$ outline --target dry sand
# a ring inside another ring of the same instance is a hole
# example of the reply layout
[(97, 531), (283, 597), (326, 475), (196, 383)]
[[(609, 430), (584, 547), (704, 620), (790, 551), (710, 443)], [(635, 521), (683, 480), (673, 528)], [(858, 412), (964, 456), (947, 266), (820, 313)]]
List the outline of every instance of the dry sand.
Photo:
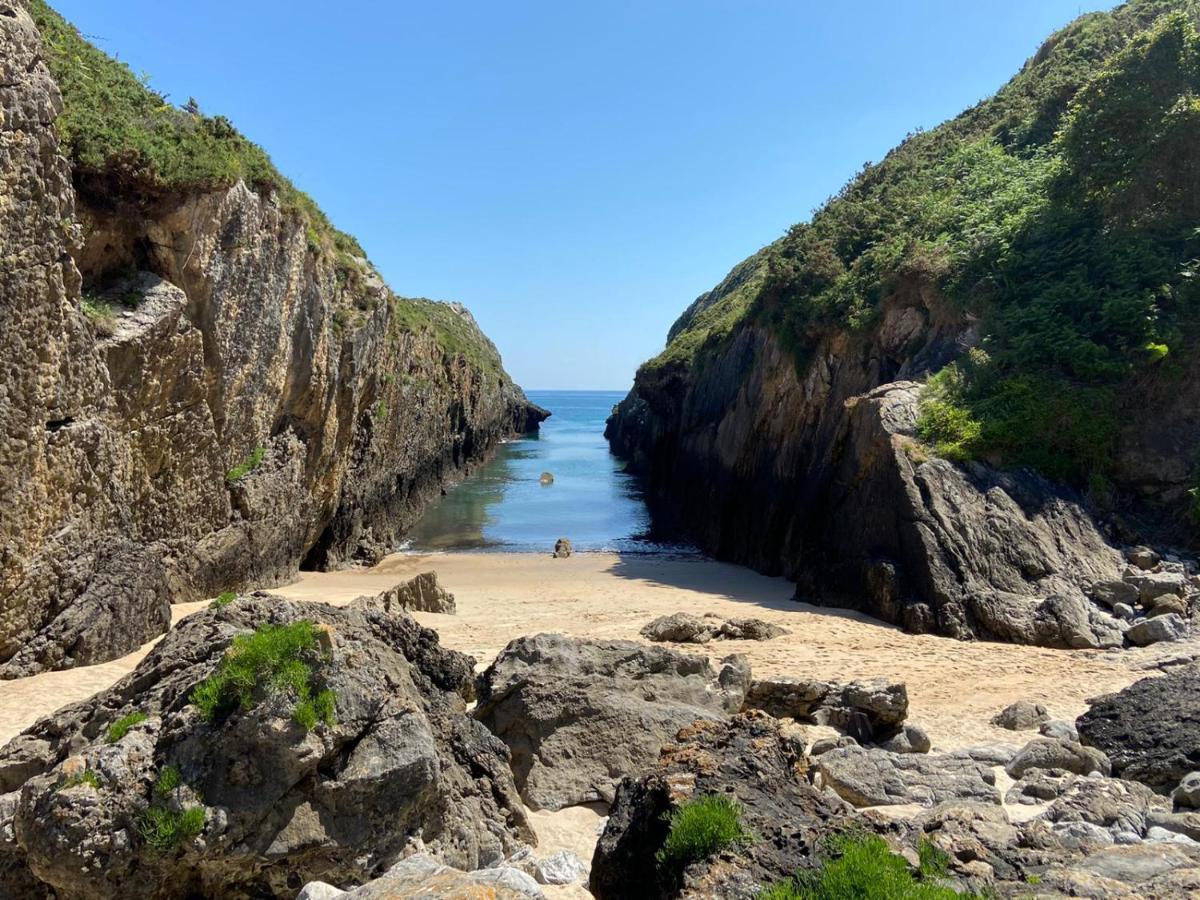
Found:
[[(294, 584), (274, 591), (284, 597), (341, 604), (363, 594), (376, 593), (420, 572), (433, 570), (457, 599), (458, 615), (415, 614), (422, 623), (437, 630), (444, 645), (471, 654), (484, 667), (511, 638), (542, 632), (560, 632), (575, 636), (639, 639), (638, 629), (655, 617), (680, 611), (758, 617), (789, 629), (791, 634), (767, 642), (729, 641), (680, 648), (718, 658), (730, 653), (745, 653), (756, 674), (839, 680), (883, 676), (906, 682), (910, 700), (909, 719), (927, 728), (936, 750), (948, 750), (985, 742), (1022, 740), (1022, 736), (991, 726), (989, 718), (1009, 703), (1022, 699), (1043, 703), (1055, 718), (1072, 719), (1085, 709), (1087, 698), (1123, 687), (1146, 673), (1135, 668), (1147, 651), (1068, 651), (910, 635), (856, 613), (817, 608), (791, 602), (792, 585), (783, 579), (765, 577), (741, 567), (701, 559), (579, 554), (564, 560), (533, 554), (394, 555), (373, 568), (305, 574)], [(129, 656), (103, 665), (0, 683), (0, 744), (56, 708), (104, 689), (135, 666), (150, 645)], [(533, 813), (543, 855), (566, 847), (588, 860), (601, 811), (581, 808), (553, 814)], [(175, 607), (176, 620), (206, 605), (196, 602)], [(582, 890), (568, 889), (555, 896), (585, 895)]]

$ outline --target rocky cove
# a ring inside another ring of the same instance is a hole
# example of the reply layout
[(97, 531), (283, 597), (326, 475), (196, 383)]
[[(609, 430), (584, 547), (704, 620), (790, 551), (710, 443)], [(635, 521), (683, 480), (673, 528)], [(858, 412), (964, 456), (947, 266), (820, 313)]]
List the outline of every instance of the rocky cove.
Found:
[[(605, 438), (643, 487), (656, 522), (710, 556), (579, 550), (567, 534), (535, 553), (396, 553), (424, 512), (510, 438), (535, 431), (552, 412), (529, 401), (465, 306), (397, 296), (362, 251), (225, 119), (166, 102), (39, 0), (0, 0), (0, 539), (0, 898), (715, 898), (1182, 897), (1200, 894), (1200, 579), (1196, 535), (1194, 296), (1197, 10), (1189, 1), (1137, 0), (1056, 33), (1003, 90), (943, 127), (911, 137), (784, 238), (749, 258), (686, 310), (608, 421)], [(537, 495), (564, 489), (571, 472), (541, 475)]]

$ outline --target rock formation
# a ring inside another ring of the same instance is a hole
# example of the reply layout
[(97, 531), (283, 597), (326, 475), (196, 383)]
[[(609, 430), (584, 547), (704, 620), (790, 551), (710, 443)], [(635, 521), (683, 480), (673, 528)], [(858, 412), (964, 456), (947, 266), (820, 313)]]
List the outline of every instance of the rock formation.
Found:
[[(642, 478), (661, 525), (683, 531), (711, 554), (798, 580), (797, 600), (858, 609), (912, 631), (1071, 648), (1121, 647), (1125, 626), (1085, 597), (1091, 585), (1119, 578), (1122, 562), (1115, 543), (1145, 534), (1195, 544), (1195, 448), (1200, 432), (1195, 376), (1200, 365), (1189, 330), (1193, 250), (1182, 239), (1194, 212), (1193, 155), (1154, 143), (1168, 110), (1190, 93), (1196, 14), (1193, 4), (1133, 0), (1110, 13), (1088, 16), (1054, 36), (1001, 92), (933, 131), (911, 136), (878, 164), (870, 165), (812, 218), (733, 269), (723, 283), (695, 301), (672, 327), (664, 352), (644, 365), (605, 430), (611, 446)], [(1098, 326), (1090, 311), (1124, 297), (1150, 298), (1149, 273), (1132, 273), (1119, 289), (1107, 275), (1133, 242), (1175, 275), (1168, 293), (1189, 300), (1147, 304), (1143, 312), (1170, 332), (1171, 373), (1110, 319)], [(1134, 625), (1129, 640), (1142, 643), (1181, 636), (1187, 615)], [(1034, 149), (1062, 166), (1053, 180), (1023, 166)], [(1162, 109), (1132, 100), (1153, 80)], [(1105, 169), (1090, 153), (1101, 145), (1122, 161)], [(998, 199), (1022, 193), (1019, 214)]]
[(532, 809), (551, 809), (611, 798), (617, 780), (654, 762), (660, 749), (678, 730), (698, 719), (721, 719), (741, 707), (750, 678), (749, 668), (742, 657), (727, 657), (718, 673), (705, 658), (629, 641), (576, 640), (557, 635), (543, 634), (511, 641), (478, 680), (476, 716), (511, 749), (513, 771), (522, 796)]
[(755, 618), (738, 618), (723, 620), (711, 613), (701, 617), (686, 613), (677, 613), (656, 618), (641, 629), (639, 633), (650, 641), (661, 642), (705, 644), (713, 640), (747, 640), (764, 641), (787, 634), (787, 630)]
[[(341, 609), (257, 594), (189, 617), (172, 630), (133, 673), (105, 692), (44, 719), (0, 750), (0, 896), (21, 896), (19, 889), (32, 884), (65, 900), (132, 896), (151, 898), (293, 896), (309, 880), (355, 885), (382, 874), (414, 847), (424, 848), (444, 864), (470, 870), (496, 863), (535, 838), (526, 821), (507, 762), (506, 747), (464, 712), (474, 660), (439, 647), (436, 635), (401, 612)], [(235, 638), (279, 626), (310, 628), (316, 623), (316, 644), (297, 659), (332, 697), (332, 713), (306, 723), (297, 711), (298, 695), (265, 670), (247, 701), (207, 718), (198, 699), (207, 680), (220, 670)]]
[[(0, 211), (0, 348), (1, 363), (0, 544), (0, 678), (96, 662), (125, 653), (166, 629), (171, 601), (194, 600), (244, 586), (268, 586), (293, 578), (299, 567), (324, 568), (385, 553), (447, 481), (459, 478), (505, 435), (535, 427), (547, 413), (530, 405), (504, 372), (495, 349), (463, 307), (397, 298), (349, 238), (333, 231), (275, 172), (273, 184), (149, 185), (128, 172), (69, 159), (54, 127), (65, 101), (46, 65), (87, 61), (95, 78), (134, 76), (87, 45), (39, 0), (4, 0), (0, 5), (0, 181), (8, 201)], [(250, 146), (221, 119), (179, 124), (179, 134), (202, 124), (238, 150)], [(59, 37), (45, 48), (29, 12)]]
[(350, 605), (355, 608), (366, 609), (377, 609), (389, 613), (401, 610), (411, 610), (447, 614), (454, 614), (456, 610), (455, 597), (439, 585), (436, 572), (427, 572), (414, 577), (374, 596), (363, 596), (355, 599)]

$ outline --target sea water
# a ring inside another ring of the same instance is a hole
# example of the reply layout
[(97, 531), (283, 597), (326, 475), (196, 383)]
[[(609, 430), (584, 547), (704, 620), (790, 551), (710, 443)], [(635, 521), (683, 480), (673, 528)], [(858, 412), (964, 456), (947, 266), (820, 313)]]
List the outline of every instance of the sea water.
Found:
[[(472, 471), (469, 477), (434, 503), (409, 534), (405, 549), (417, 552), (486, 550), (520, 552), (550, 552), (559, 537), (570, 538), (576, 550), (602, 550), (626, 553), (689, 553), (690, 547), (651, 540), (651, 520), (636, 479), (625, 471), (623, 462), (612, 455), (603, 436), (605, 421), (624, 393), (599, 391), (528, 391), (528, 398), (553, 413), (537, 433), (502, 444), (490, 461)], [(542, 473), (549, 473), (554, 481), (543, 484)]]

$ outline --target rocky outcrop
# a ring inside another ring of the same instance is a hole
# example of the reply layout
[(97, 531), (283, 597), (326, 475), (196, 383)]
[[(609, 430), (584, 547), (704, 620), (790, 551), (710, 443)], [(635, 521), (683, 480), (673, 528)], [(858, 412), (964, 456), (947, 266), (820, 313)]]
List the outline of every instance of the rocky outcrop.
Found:
[[(808, 766), (800, 747), (781, 733), (778, 723), (760, 712), (737, 716), (728, 723), (700, 722), (680, 732), (649, 773), (622, 781), (593, 858), (589, 888), (598, 900), (635, 900), (675, 896), (755, 898), (763, 886), (792, 876), (799, 868), (812, 865), (822, 830), (853, 812), (845, 804), (809, 784), (803, 777)], [(710, 795), (728, 796), (737, 802), (744, 826), (755, 835), (754, 839), (678, 873), (659, 865), (654, 856), (667, 837), (670, 812), (691, 800)]]
[(1190, 773), (1200, 768), (1200, 669), (1193, 665), (1183, 671), (1141, 680), (1119, 692), (1098, 698), (1076, 722), (1081, 741), (1103, 752), (1111, 761), (1113, 774), (1144, 783), (1160, 793), (1169, 793)]
[(722, 719), (741, 707), (750, 679), (750, 668), (740, 656), (727, 657), (718, 672), (705, 658), (633, 642), (571, 639), (560, 635), (542, 634), (511, 641), (477, 681), (477, 717), (511, 749), (513, 773), (523, 798), (532, 809), (555, 809), (598, 800), (612, 801), (615, 782), (650, 765), (679, 729), (699, 719)]
[(376, 609), (389, 613), (401, 610), (419, 611), (446, 614), (454, 614), (456, 610), (455, 597), (438, 584), (436, 572), (427, 572), (414, 577), (374, 596), (363, 596), (351, 601), (350, 607), (362, 609)]
[(0, 3), (0, 179), (9, 202), (0, 211), (0, 350), (1, 492), (5, 498), (0, 529), (0, 678), (96, 662), (127, 652), (166, 629), (170, 601), (195, 600), (237, 587), (269, 586), (293, 577), (300, 566), (325, 568), (385, 553), (445, 483), (461, 477), (505, 435), (534, 427), (547, 413), (529, 404), (503, 371), (497, 352), (462, 307), (396, 298), (365, 260), (332, 245), (301, 211), (244, 184), (144, 197), (115, 178), (73, 177), (54, 130), (63, 99), (44, 66), (40, 37), (22, 3)]
[[(341, 609), (256, 595), (183, 619), (130, 675), (105, 692), (43, 720), (0, 750), (0, 836), (0, 895), (30, 881), (62, 898), (248, 896), (291, 897), (311, 879), (351, 886), (380, 875), (416, 846), (448, 865), (468, 870), (497, 863), (524, 844), (534, 842), (509, 771), (506, 747), (464, 712), (473, 659), (440, 648), (436, 635), (401, 612)], [(297, 659), (333, 698), (332, 715), (306, 724), (296, 711), (297, 696), (274, 679), (255, 686), (251, 699), (206, 719), (196, 688), (217, 670), (235, 638), (258, 628), (315, 622), (317, 643)]]
[(698, 616), (687, 613), (676, 613), (655, 619), (641, 629), (640, 634), (650, 641), (661, 642), (704, 644), (714, 640), (747, 640), (764, 641), (787, 634), (787, 630), (755, 618), (737, 618), (724, 620), (714, 614)]
[[(977, 463), (962, 468), (922, 451), (915, 430), (921, 386), (904, 380), (871, 389), (871, 366), (852, 376), (855, 359), (849, 346), (822, 351), (827, 381), (814, 372), (804, 383), (767, 333), (751, 331), (736, 340), (726, 352), (737, 357), (704, 369), (701, 383), (660, 387), (662, 391), (686, 391), (681, 407), (670, 409), (671, 421), (658, 421), (645, 394), (669, 402), (640, 382), (609, 424), (610, 442), (647, 479), (652, 495), (682, 521), (695, 523), (694, 535), (708, 551), (798, 579), (797, 599), (855, 608), (913, 631), (1073, 648), (1116, 647), (1125, 642), (1119, 621), (1084, 596), (1090, 584), (1119, 576), (1122, 562), (1075, 497), (1029, 471), (1002, 472)], [(721, 418), (715, 429), (703, 421), (710, 414)], [(714, 405), (716, 396), (726, 398), (727, 410)]]

